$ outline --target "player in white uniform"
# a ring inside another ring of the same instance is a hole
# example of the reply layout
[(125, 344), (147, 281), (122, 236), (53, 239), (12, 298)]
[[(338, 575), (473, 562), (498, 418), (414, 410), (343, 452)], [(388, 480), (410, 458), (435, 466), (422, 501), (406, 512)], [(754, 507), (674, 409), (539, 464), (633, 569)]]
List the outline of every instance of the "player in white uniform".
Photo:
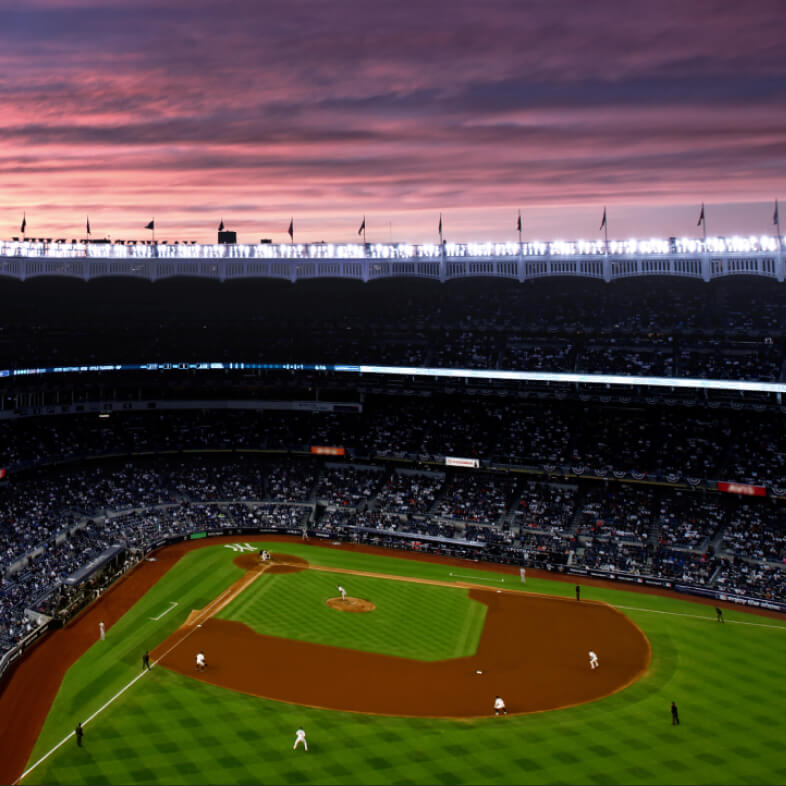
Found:
[(102, 620), (99, 624), (99, 630), (100, 640), (105, 640), (105, 624)]
[(293, 746), (294, 751), (301, 742), (302, 742), (306, 752), (308, 751), (308, 747), (306, 739), (306, 733), (302, 727), (296, 731), (296, 738), (295, 742)]
[(343, 587), (339, 585), (337, 588), (341, 595), (342, 601), (344, 601), (346, 596), (346, 591)]
[(494, 703), (495, 714), (498, 715), (502, 714), (506, 716), (507, 712), (505, 703), (501, 697), (497, 696)]
[(196, 669), (200, 671), (204, 671), (206, 667), (206, 662), (204, 653), (200, 652), (196, 656)]
[(593, 670), (599, 666), (598, 655), (593, 651), (589, 651), (589, 665)]

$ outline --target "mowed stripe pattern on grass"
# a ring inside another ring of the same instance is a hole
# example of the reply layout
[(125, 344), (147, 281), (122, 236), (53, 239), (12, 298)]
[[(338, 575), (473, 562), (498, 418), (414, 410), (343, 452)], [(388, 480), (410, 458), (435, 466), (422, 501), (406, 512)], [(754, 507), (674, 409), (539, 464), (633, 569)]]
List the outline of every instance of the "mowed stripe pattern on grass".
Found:
[[(476, 651), (486, 613), (486, 606), (469, 598), (467, 590), (440, 587), (357, 576), (347, 576), (345, 581), (340, 575), (307, 570), (297, 573), (264, 575), (219, 613), (218, 617), (244, 623), (261, 634), (426, 661), (434, 661), (473, 655)], [(349, 595), (372, 601), (377, 608), (367, 613), (350, 613), (331, 608), (326, 603), (327, 599), (338, 596), (336, 579), (346, 587)]]
[[(106, 641), (99, 641), (96, 630), (96, 642), (66, 675), (31, 756), (32, 763), (61, 740), (65, 733), (72, 730), (78, 720), (84, 721), (140, 672), (142, 652), (153, 648), (185, 622), (190, 610), (204, 607), (243, 573), (228, 558), (227, 549), (215, 548), (186, 554), (167, 574), (164, 580), (154, 587), (125, 615), (106, 631)], [(168, 608), (171, 601), (178, 601), (178, 606), (158, 620), (150, 620)]]
[[(649, 674), (625, 690), (601, 701), (561, 711), (467, 722), (375, 717), (300, 708), (221, 690), (156, 668), (87, 727), (83, 750), (70, 741), (27, 779), (29, 783), (321, 783), (329, 784), (564, 783), (786, 783), (786, 763), (783, 758), (786, 652), (783, 630), (720, 624), (707, 620), (629, 610), (628, 615), (641, 627), (653, 645), (653, 661)], [(684, 600), (632, 594), (623, 590), (591, 588), (592, 598), (673, 612), (712, 613)], [(136, 608), (130, 613), (122, 644), (113, 634), (105, 643), (110, 647), (138, 649), (152, 634)], [(72, 669), (78, 682), (113, 678), (116, 690), (124, 684), (123, 663), (117, 663), (111, 675), (96, 671), (96, 646)], [(420, 565), (377, 556), (366, 568), (411, 575)], [(221, 569), (204, 551), (188, 570), (199, 571), (208, 584)], [(75, 717), (55, 707), (54, 715), (60, 719), (56, 742), (74, 727)], [(294, 730), (301, 725), (307, 730), (310, 752), (292, 751)], [(570, 585), (541, 581), (526, 584), (558, 595), (573, 590)], [(682, 725), (672, 728), (669, 706), (673, 699), (679, 705)], [(434, 566), (421, 564), (424, 576), (435, 577)], [(749, 616), (737, 610), (726, 617), (745, 620)], [(298, 552), (308, 559), (308, 547), (297, 544)], [(339, 562), (340, 552), (328, 552), (332, 561)], [(170, 593), (162, 591), (161, 600), (170, 600)], [(227, 575), (224, 587), (238, 576)], [(347, 567), (360, 567), (354, 558)]]

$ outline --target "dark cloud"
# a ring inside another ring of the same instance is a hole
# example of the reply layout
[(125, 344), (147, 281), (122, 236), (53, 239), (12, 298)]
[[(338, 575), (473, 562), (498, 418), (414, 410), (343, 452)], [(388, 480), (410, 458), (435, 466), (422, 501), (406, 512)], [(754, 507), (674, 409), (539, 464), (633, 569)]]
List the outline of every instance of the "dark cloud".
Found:
[(786, 8), (780, 0), (743, 4), (724, 0), (666, 1), (644, 5), (612, 0), (578, 3), (559, 0), (478, 3), (474, 0), (361, 4), (351, 0), (322, 1), (190, 0), (29, 0), (24, 3), (0, 2), (4, 23), (0, 33), (0, 95), (5, 117), (0, 127), (0, 188), (40, 207), (92, 199), (98, 191), (116, 208), (146, 209), (150, 198), (185, 215), (226, 211), (251, 212), (258, 205), (248, 194), (283, 192), (283, 200), (309, 211), (359, 211), (371, 201), (377, 211), (488, 203), (490, 192), (498, 204), (555, 204), (561, 199), (639, 200), (653, 194), (661, 203), (702, 192), (727, 202), (744, 195), (763, 200), (777, 190), (786, 160), (786, 62), (782, 42)]

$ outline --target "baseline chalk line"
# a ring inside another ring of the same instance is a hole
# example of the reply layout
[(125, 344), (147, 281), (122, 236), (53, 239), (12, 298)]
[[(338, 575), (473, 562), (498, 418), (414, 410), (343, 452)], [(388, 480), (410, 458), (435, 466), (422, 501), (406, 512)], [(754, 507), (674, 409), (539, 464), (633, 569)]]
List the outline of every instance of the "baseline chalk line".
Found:
[(463, 574), (456, 574), (450, 573), (449, 575), (454, 578), (466, 578), (471, 579), (474, 581), (484, 581), (496, 583), (504, 583), (504, 579), (494, 579), (474, 576)]
[(170, 602), (169, 608), (156, 617), (151, 617), (148, 619), (155, 621), (159, 620), (179, 604), (176, 602)]
[[(716, 615), (701, 615), (652, 609), (611, 604), (615, 608), (633, 611), (637, 611), (698, 619), (717, 623)], [(781, 626), (772, 624), (760, 623), (739, 620), (725, 619), (724, 624), (731, 624), (761, 627), (786, 631), (786, 626)]]

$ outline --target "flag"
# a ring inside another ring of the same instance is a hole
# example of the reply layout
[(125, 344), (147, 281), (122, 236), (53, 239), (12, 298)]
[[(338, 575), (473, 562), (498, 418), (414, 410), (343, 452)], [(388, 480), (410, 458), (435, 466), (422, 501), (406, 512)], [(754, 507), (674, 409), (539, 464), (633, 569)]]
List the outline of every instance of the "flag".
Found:
[(773, 217), (773, 222), (774, 226), (779, 224), (778, 203), (777, 198), (775, 201), (775, 205)]
[(89, 236), (91, 234), (91, 230), (90, 226), (89, 217), (87, 217), (86, 220), (86, 232)]
[(604, 207), (601, 225), (600, 225), (599, 229), (603, 229), (607, 224), (607, 221), (606, 208)]
[(225, 227), (224, 226), (223, 218), (222, 218), (219, 225), (218, 230), (219, 232), (223, 232)]
[(361, 235), (365, 230), (365, 217), (364, 215), (362, 222), (358, 231), (358, 235)]
[(292, 216), (288, 230), (288, 234), (289, 234), (291, 239), (293, 240), (294, 236), (293, 220)]
[(517, 223), (517, 229), (520, 233), (522, 230), (522, 224), (521, 215), (519, 212)]
[(21, 224), (21, 229), (19, 230), (23, 233), (24, 233), (26, 228), (26, 214), (23, 215), (23, 220)]
[(443, 227), (442, 220), (442, 216), (440, 213), (440, 216), (438, 230), (440, 237), (442, 236)]
[(700, 226), (705, 220), (704, 205), (702, 202), (701, 209), (699, 219), (696, 226)]
[(147, 224), (145, 225), (145, 229), (153, 230), (155, 229), (154, 220), (152, 220)]

